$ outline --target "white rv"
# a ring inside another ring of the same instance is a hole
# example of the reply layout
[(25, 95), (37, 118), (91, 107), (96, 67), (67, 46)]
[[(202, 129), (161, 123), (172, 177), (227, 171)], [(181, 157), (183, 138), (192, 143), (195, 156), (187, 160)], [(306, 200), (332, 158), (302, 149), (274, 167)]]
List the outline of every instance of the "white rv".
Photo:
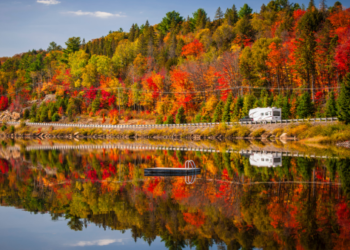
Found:
[(280, 121), (282, 118), (282, 112), (280, 108), (270, 107), (265, 108), (261, 108), (257, 107), (259, 108), (251, 109), (249, 112), (249, 117), (253, 119), (254, 122), (265, 121)]
[(250, 164), (250, 165), (258, 167), (275, 167), (282, 166), (282, 154), (278, 153), (254, 153), (249, 156)]

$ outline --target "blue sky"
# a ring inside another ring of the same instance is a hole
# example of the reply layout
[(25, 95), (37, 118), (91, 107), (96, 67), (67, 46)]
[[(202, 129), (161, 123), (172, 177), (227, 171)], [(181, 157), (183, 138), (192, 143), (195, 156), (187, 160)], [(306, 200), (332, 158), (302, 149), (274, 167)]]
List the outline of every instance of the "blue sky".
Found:
[[(165, 0), (107, 0), (0, 0), (0, 57), (5, 56), (12, 56), (17, 53), (25, 52), (32, 49), (46, 49), (51, 41), (54, 41), (62, 46), (69, 37), (76, 36), (87, 39), (86, 41), (106, 35), (111, 30), (118, 30), (121, 26), (126, 32), (134, 22), (140, 25), (147, 20), (152, 24), (159, 23), (168, 11), (176, 10), (184, 17), (191, 16), (194, 11), (199, 8), (204, 8), (211, 18), (214, 17), (216, 9), (220, 6), (223, 10), (235, 4), (238, 9), (246, 2), (252, 7), (254, 11), (259, 11), (262, 4), (270, 1), (253, 0), (245, 1), (219, 0), (214, 1), (192, 0), (177, 0), (173, 1)], [(342, 0), (342, 4), (348, 7), (350, 4), (350, 0)], [(303, 3), (307, 6), (308, 0), (292, 1), (293, 2)], [(327, 5), (333, 5), (334, 0), (328, 0)], [(318, 4), (317, 0), (314, 1)]]

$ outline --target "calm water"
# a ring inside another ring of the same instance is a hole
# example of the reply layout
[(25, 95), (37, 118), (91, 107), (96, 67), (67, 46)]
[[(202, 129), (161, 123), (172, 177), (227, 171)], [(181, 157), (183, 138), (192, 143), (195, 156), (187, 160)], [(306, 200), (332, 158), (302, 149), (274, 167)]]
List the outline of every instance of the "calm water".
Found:
[[(265, 152), (251, 154), (153, 150), (139, 151), (111, 149), (105, 150), (26, 150), (22, 148), (20, 152), (0, 153), (4, 157), (0, 161), (0, 249), (137, 249), (299, 249), (350, 249), (350, 208), (348, 199), (350, 194), (350, 159), (340, 157), (330, 159), (303, 157), (290, 157)], [(187, 160), (193, 160), (201, 170), (201, 174), (194, 176), (163, 177), (159, 176), (144, 176), (144, 169), (152, 167), (182, 167)]]

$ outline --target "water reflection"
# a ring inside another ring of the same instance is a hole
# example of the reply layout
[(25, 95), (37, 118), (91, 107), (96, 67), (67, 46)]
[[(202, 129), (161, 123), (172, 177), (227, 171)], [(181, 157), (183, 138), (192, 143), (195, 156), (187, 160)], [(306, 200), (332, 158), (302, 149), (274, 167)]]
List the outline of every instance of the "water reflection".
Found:
[[(244, 155), (237, 153), (159, 150), (137, 151), (113, 149), (92, 151), (54, 150), (38, 150), (26, 151), (0, 160), (0, 189), (1, 205), (19, 208), (36, 213), (48, 212), (53, 220), (68, 219), (67, 226), (74, 231), (85, 231), (89, 222), (103, 228), (121, 231), (130, 230), (131, 236), (138, 246), (144, 248), (138, 243), (145, 242), (151, 245), (159, 236), (164, 246), (170, 249), (182, 249), (188, 247), (205, 250), (214, 245), (221, 249), (350, 249), (350, 209), (348, 203), (350, 180), (349, 159), (332, 159), (293, 157), (287, 157), (280, 154), (263, 152)], [(197, 166), (201, 168), (201, 172), (193, 182), (194, 176), (144, 176), (144, 168), (165, 167), (181, 168), (187, 160), (193, 160)], [(101, 243), (91, 240), (83, 246)]]

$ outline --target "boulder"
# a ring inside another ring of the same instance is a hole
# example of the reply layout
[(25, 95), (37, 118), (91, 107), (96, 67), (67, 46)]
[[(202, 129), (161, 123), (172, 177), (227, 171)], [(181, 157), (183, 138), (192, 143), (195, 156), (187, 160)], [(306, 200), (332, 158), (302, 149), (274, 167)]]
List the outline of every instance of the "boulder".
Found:
[(16, 112), (13, 112), (12, 115), (12, 119), (17, 121), (18, 120), (19, 120), (21, 116), (20, 113)]

